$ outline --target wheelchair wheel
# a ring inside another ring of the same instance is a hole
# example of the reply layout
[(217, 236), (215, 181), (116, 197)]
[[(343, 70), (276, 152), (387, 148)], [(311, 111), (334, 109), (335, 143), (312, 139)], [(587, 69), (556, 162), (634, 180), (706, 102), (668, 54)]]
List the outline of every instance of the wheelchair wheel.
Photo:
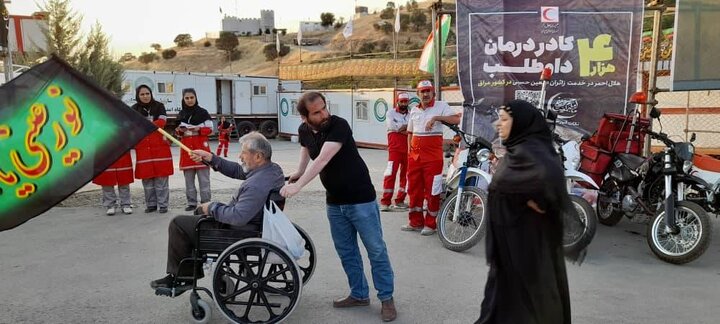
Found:
[[(225, 249), (219, 257), (213, 275), (213, 297), (219, 309), (228, 320), (235, 323), (277, 323), (291, 314), (299, 302), (302, 290), (302, 273), (292, 257), (283, 249), (271, 242), (257, 238), (252, 238), (239, 241)], [(232, 283), (232, 289), (221, 294), (221, 285), (225, 285), (228, 280)]]
[(205, 301), (199, 298), (194, 291), (195, 297), (194, 299), (192, 295), (190, 299), (191, 307), (190, 309), (191, 313), (191, 322), (197, 324), (204, 324), (208, 323), (211, 317), (212, 310), (209, 304)]
[(300, 269), (302, 277), (303, 285), (307, 284), (314, 272), (316, 263), (316, 252), (314, 244), (307, 233), (299, 225), (292, 223), (305, 241), (305, 253), (302, 258), (295, 261)]

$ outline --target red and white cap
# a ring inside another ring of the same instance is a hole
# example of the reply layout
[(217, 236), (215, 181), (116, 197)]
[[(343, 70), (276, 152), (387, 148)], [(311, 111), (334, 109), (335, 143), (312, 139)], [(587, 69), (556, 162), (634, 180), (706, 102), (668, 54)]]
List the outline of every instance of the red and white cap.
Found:
[(407, 93), (403, 92), (400, 92), (397, 97), (397, 101), (409, 101), (410, 97)]
[(432, 85), (431, 81), (427, 80), (423, 80), (419, 82), (417, 86), (417, 90), (434, 89), (433, 85)]

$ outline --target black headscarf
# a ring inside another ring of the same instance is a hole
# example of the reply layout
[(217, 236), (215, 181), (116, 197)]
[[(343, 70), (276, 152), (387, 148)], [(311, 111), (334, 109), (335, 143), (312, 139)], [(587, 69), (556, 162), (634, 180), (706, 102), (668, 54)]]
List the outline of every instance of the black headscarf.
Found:
[[(131, 108), (142, 115), (144, 117), (153, 116), (153, 121), (158, 119), (160, 115), (161, 116), (166, 115), (166, 110), (163, 104), (155, 100), (152, 91), (150, 87), (146, 85), (141, 85), (136, 88), (136, 93), (135, 98), (136, 102)], [(144, 103), (140, 100), (139, 95), (141, 89), (145, 88), (150, 92), (151, 99), (149, 103)]]
[[(562, 162), (554, 148), (552, 142), (551, 132), (541, 111), (528, 102), (521, 100), (512, 100), (502, 108), (513, 118), (510, 134), (503, 142), (507, 150), (499, 165), (488, 190), (501, 193), (522, 195), (536, 202), (541, 209), (547, 211), (548, 215), (557, 215), (558, 230), (563, 231), (563, 223), (570, 228), (576, 228), (582, 225), (569, 197), (567, 190)], [(585, 255), (585, 249), (578, 251), (565, 251), (567, 258), (571, 260), (581, 262)]]
[(564, 171), (558, 155), (553, 147), (551, 133), (541, 112), (528, 102), (521, 100), (514, 100), (501, 107), (513, 118), (510, 134), (507, 139), (502, 141), (507, 151), (500, 164), (491, 184), (491, 190), (510, 193), (525, 193), (546, 192), (548, 187), (556, 186), (565, 190), (564, 179)]
[[(199, 125), (203, 123), (208, 120), (211, 120), (211, 117), (207, 110), (199, 106), (198, 98), (196, 93), (193, 88), (188, 88), (183, 90), (182, 95), (183, 97), (181, 106), (182, 108), (178, 115), (178, 121), (193, 125)], [(184, 97), (186, 93), (192, 93), (196, 98), (194, 106), (188, 106), (185, 102)]]

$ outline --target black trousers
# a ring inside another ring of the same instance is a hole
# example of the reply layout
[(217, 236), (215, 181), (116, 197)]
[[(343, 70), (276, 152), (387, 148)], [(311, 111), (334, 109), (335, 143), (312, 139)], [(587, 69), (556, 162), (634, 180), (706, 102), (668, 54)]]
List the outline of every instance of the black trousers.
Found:
[[(192, 252), (195, 247), (195, 228), (197, 223), (201, 216), (176, 216), (170, 223), (168, 229), (169, 238), (168, 242), (167, 273), (179, 276), (192, 276), (193, 272), (192, 263), (187, 261), (182, 264), (182, 270), (180, 267), (180, 261), (186, 258), (192, 257)], [(199, 264), (197, 272), (200, 278), (203, 274), (201, 265)]]
[[(167, 273), (177, 276), (189, 277), (193, 275), (192, 262), (185, 261), (181, 264), (181, 260), (192, 257), (192, 252), (196, 247), (196, 234), (195, 230), (197, 222), (200, 220), (201, 216), (183, 216), (175, 216), (170, 223), (168, 229), (169, 238), (168, 241), (168, 252), (166, 269)], [(209, 229), (214, 228), (234, 231), (230, 237), (234, 237), (239, 240), (243, 238), (253, 237), (257, 237), (256, 233), (262, 230), (258, 224), (253, 223), (240, 226), (234, 226), (217, 222), (203, 222), (202, 229)], [(202, 264), (198, 263), (196, 272), (199, 278), (203, 278), (203, 271)]]

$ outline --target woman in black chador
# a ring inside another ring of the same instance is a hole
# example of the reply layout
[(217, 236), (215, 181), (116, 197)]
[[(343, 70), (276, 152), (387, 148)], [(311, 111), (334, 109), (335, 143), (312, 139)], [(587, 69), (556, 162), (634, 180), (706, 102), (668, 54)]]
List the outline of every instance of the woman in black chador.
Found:
[(499, 110), (499, 119), (496, 124), (499, 136), (507, 151), (499, 164), (489, 189), (489, 224), (486, 242), (486, 255), (490, 268), (480, 317), (476, 323), (539, 324), (557, 324), (570, 323), (570, 304), (562, 241), (562, 222), (561, 211), (569, 202), (561, 162), (552, 145), (551, 133), (541, 112), (528, 102), (515, 99)]

